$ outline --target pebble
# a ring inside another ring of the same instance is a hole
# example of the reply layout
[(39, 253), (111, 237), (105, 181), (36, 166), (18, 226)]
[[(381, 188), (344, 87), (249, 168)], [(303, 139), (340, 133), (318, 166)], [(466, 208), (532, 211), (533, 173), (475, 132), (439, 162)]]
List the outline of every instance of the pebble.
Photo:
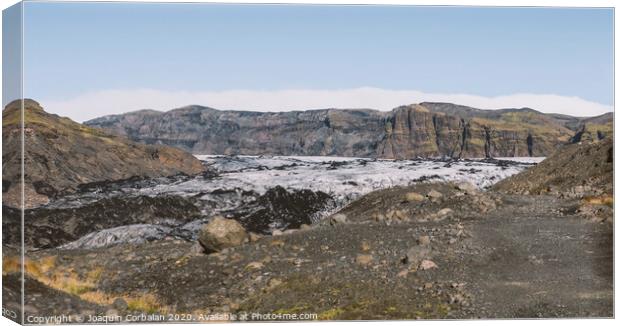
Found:
[(474, 185), (468, 182), (461, 182), (456, 185), (456, 187), (457, 189), (462, 191), (468, 194), (473, 194), (477, 192), (479, 190)]
[(261, 237), (262, 236), (258, 234), (253, 232), (249, 232), (249, 240), (250, 242), (254, 242), (258, 241)]
[(421, 245), (429, 245), (431, 241), (430, 237), (427, 235), (423, 235), (425, 236), (420, 236), (417, 241), (418, 244)]
[(122, 311), (126, 310), (128, 307), (128, 305), (126, 301), (122, 298), (117, 298), (113, 301), (112, 306), (116, 309)]
[(448, 208), (444, 208), (440, 210), (436, 213), (437, 216), (441, 218), (442, 217), (447, 217), (447, 216), (452, 214), (455, 212), (452, 209)]
[(425, 258), (430, 254), (430, 249), (426, 246), (417, 246), (410, 248), (403, 260), (403, 263), (407, 264), (409, 263), (413, 264), (417, 264)]
[(264, 266), (264, 264), (260, 262), (254, 261), (256, 262), (251, 262), (246, 265), (246, 269), (251, 270), (259, 270), (263, 268)]
[(330, 221), (329, 219), (331, 225), (334, 225), (347, 223), (347, 216), (344, 214), (338, 213), (340, 214), (335, 214), (330, 217)]
[(409, 273), (408, 269), (404, 269), (400, 271), (397, 275), (397, 277), (407, 277), (408, 273)]
[(108, 309), (105, 314), (107, 316), (112, 317), (119, 316), (119, 312), (115, 309)]
[(372, 255), (364, 254), (358, 254), (355, 260), (357, 264), (365, 266), (369, 265), (373, 260), (373, 256)]
[(405, 195), (405, 200), (408, 202), (419, 202), (425, 200), (425, 197), (422, 195), (416, 192), (410, 192)]
[(422, 260), (422, 261), (419, 266), (419, 269), (422, 270), (427, 270), (437, 268), (439, 267), (432, 261), (430, 260)]
[(427, 195), (427, 197), (431, 199), (431, 201), (436, 201), (444, 196), (439, 192), (433, 189), (434, 190), (429, 191)]

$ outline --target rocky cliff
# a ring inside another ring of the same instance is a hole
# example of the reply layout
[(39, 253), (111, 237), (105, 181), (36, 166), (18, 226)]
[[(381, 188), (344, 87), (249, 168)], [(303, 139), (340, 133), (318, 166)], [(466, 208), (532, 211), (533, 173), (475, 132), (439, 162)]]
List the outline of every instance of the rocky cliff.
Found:
[[(203, 169), (201, 162), (190, 154), (176, 148), (140, 144), (118, 136), (108, 134), (101, 130), (82, 125), (69, 119), (46, 113), (38, 103), (32, 100), (24, 100), (24, 177), (27, 202), (25, 206), (30, 207), (47, 202), (48, 198), (75, 191), (79, 185), (95, 182), (120, 180), (132, 177), (153, 177), (200, 173)], [(3, 203), (12, 206), (19, 206), (21, 169), (21, 102), (16, 101), (9, 104), (3, 111), (2, 119), (3, 157)]]
[[(482, 110), (445, 103), (423, 103), (395, 108), (389, 113), (366, 109), (332, 109), (275, 113), (265, 112), (222, 111), (200, 106), (190, 106), (166, 112), (150, 111), (138, 111), (120, 115), (107, 116), (86, 122), (90, 126), (99, 128), (148, 144), (162, 144), (174, 146), (199, 154), (294, 155), (324, 155), (370, 157), (402, 159), (418, 157), (458, 157), (547, 156), (558, 147), (574, 138), (585, 119), (566, 116), (544, 114), (531, 109)], [(595, 134), (604, 136), (612, 130), (595, 127)], [(610, 116), (601, 116), (599, 120), (612, 121)]]

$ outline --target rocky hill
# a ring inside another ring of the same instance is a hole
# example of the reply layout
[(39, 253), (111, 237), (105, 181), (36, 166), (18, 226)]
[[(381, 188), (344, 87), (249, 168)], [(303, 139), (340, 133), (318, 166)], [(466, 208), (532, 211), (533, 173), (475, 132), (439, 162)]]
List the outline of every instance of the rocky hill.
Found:
[[(423, 103), (396, 108), (388, 113), (367, 109), (332, 109), (286, 112), (266, 112), (222, 111), (200, 106), (190, 106), (166, 112), (147, 110), (103, 117), (88, 121), (86, 124), (148, 144), (164, 144), (178, 147), (196, 154), (297, 155), (323, 155), (369, 157), (401, 159), (419, 157), (478, 157), (547, 156), (561, 145), (576, 139), (576, 134), (584, 128), (585, 119), (561, 115), (544, 114), (531, 109), (483, 110), (446, 103)], [(587, 125), (587, 138), (596, 140), (611, 134), (611, 115), (603, 115)]]
[(571, 144), (562, 148), (536, 166), (499, 182), (494, 186), (495, 190), (511, 193), (528, 194), (557, 194), (566, 197), (574, 197), (581, 198), (587, 196), (613, 196), (613, 138), (606, 138), (601, 141), (595, 142)]
[[(24, 100), (25, 177), (26, 206), (30, 207), (47, 202), (48, 198), (75, 191), (79, 185), (96, 182), (120, 180), (132, 177), (153, 177), (200, 173), (203, 169), (201, 162), (190, 154), (176, 148), (140, 144), (115, 135), (111, 135), (100, 130), (85, 126), (63, 117), (46, 113), (38, 103), (32, 100)], [(9, 104), (3, 111), (2, 119), (3, 125), (2, 135), (3, 139), (3, 205), (18, 206), (20, 195), (19, 186), (21, 174), (20, 161), (22, 145), (20, 127), (21, 103), (17, 101)]]

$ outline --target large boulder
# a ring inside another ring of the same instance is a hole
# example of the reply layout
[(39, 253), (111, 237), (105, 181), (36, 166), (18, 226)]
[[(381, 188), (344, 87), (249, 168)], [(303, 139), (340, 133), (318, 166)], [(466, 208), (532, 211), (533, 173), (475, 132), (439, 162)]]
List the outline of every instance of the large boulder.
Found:
[(204, 247), (206, 253), (210, 253), (219, 251), (225, 248), (227, 248), (241, 245), (248, 238), (248, 234), (241, 224), (235, 220), (223, 218), (218, 216), (212, 219), (208, 224), (204, 225), (200, 231), (198, 239), (200, 244)]

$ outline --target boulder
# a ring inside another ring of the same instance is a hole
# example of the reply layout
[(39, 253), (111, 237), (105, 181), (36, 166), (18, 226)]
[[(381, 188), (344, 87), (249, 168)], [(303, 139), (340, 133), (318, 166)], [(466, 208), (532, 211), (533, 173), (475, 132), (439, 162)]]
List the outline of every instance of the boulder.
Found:
[(409, 219), (407, 212), (403, 210), (391, 210), (388, 214), (387, 216), (391, 219), (401, 221), (405, 221)]
[(477, 192), (478, 192), (478, 188), (472, 184), (468, 182), (461, 182), (456, 185), (456, 187), (457, 189), (466, 193), (467, 194), (473, 194)]
[(430, 260), (423, 260), (420, 262), (419, 269), (422, 270), (427, 270), (437, 268), (439, 267), (432, 261)]
[(198, 241), (204, 248), (207, 253), (217, 252), (223, 249), (238, 246), (244, 243), (248, 236), (247, 232), (240, 223), (234, 220), (224, 218), (219, 216), (212, 219), (208, 224), (204, 225), (200, 231)]
[(433, 202), (435, 202), (442, 198), (443, 196), (443, 194), (438, 191), (433, 189), (427, 193), (427, 197)]
[(429, 256), (431, 252), (431, 250), (429, 246), (418, 245), (413, 247), (408, 251), (406, 255), (402, 260), (403, 263), (408, 264), (412, 264), (416, 265), (420, 263), (421, 261)]
[(422, 195), (418, 193), (414, 192), (410, 192), (406, 194), (405, 195), (405, 200), (408, 202), (419, 202), (425, 200), (425, 197)]
[(330, 217), (329, 220), (331, 225), (334, 225), (347, 223), (348, 220), (346, 215), (344, 214), (338, 213), (340, 214), (335, 214)]
[(248, 270), (259, 270), (263, 268), (264, 266), (265, 265), (261, 262), (255, 261), (256, 262), (251, 262), (247, 264), (245, 269)]
[(448, 208), (444, 208), (440, 210), (436, 213), (438, 219), (442, 219), (447, 217), (453, 214), (454, 212), (452, 209)]

